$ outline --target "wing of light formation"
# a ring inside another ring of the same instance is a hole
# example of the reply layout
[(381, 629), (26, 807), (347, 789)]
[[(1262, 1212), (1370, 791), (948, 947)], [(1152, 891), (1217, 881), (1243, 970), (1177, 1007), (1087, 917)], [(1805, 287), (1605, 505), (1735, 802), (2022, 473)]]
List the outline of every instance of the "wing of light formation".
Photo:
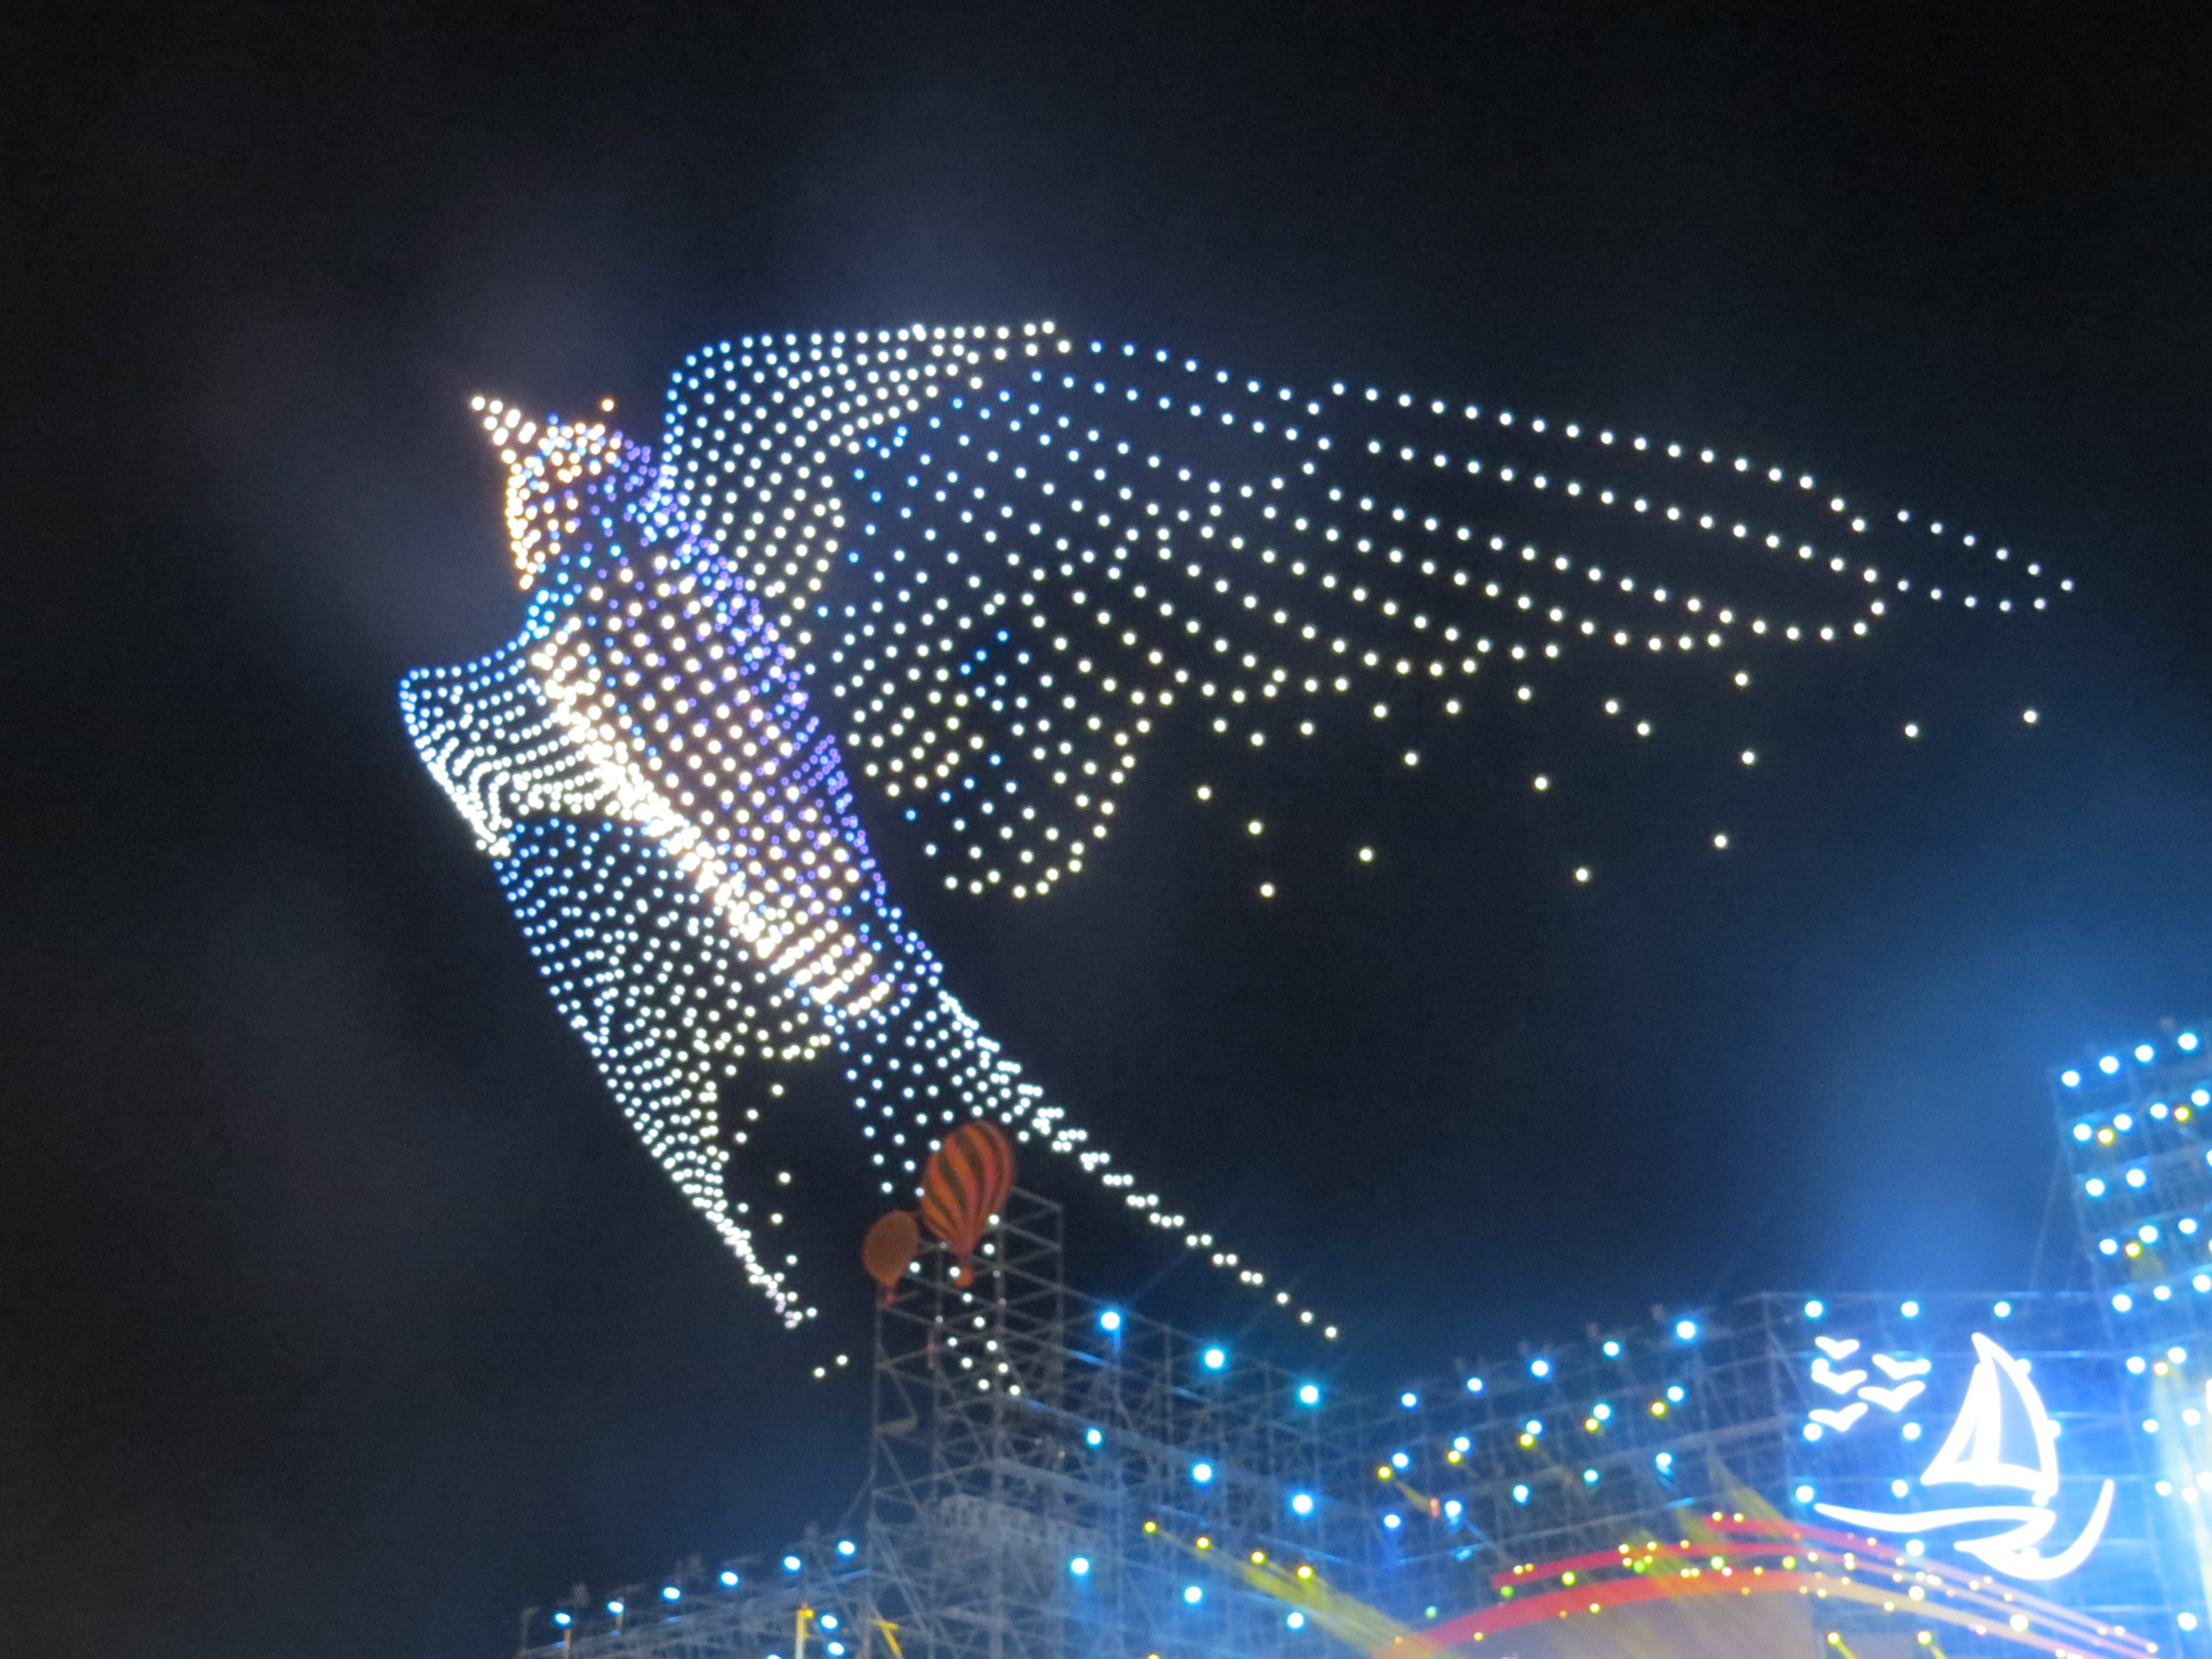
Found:
[(1910, 605), (2038, 611), (2071, 584), (1945, 526), (1871, 515), (1784, 467), (1407, 393), (1272, 386), (1163, 351), (1076, 343), (1043, 325), (763, 337), (701, 349), (676, 373), (658, 453), (601, 424), (531, 421), (495, 402), (478, 405), (509, 471), (506, 517), (528, 612), (519, 638), (475, 664), (410, 674), (399, 695), (416, 747), (488, 854), (556, 1000), (638, 1133), (791, 1325), (815, 1315), (732, 1176), (758, 1114), (725, 1122), (726, 1091), (740, 1073), (820, 1062), (842, 1068), (883, 1192), (912, 1191), (928, 1153), (958, 1121), (987, 1116), (1091, 1170), (1150, 1222), (1263, 1291), (1267, 1278), (1134, 1183), (977, 1026), (887, 893), (854, 810), (853, 773), (918, 831), (949, 889), (1036, 901), (1082, 872), (1149, 743), (1178, 720), (1249, 750), (1299, 741), (1422, 702), (1455, 716), (1480, 685), (1528, 702), (1548, 677), (1603, 655), (1745, 688), (1753, 655), (1850, 646)]

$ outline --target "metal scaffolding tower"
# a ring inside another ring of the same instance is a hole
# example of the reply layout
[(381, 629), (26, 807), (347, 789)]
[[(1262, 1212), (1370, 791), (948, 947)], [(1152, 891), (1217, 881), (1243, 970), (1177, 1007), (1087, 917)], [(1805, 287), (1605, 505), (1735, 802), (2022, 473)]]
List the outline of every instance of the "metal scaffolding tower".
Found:
[[(2041, 1379), (2068, 1457), (2058, 1509), (2080, 1515), (2107, 1474), (2120, 1477), (2110, 1528), (2094, 1560), (2059, 1591), (2066, 1603), (2142, 1631), (2166, 1603), (2151, 1543), (2160, 1499), (2142, 1465), (2124, 1358), (2096, 1296), (1747, 1297), (1690, 1316), (1662, 1316), (1375, 1401), (1328, 1393), (1319, 1382), (1070, 1291), (1063, 1278), (1060, 1206), (1018, 1190), (962, 1278), (948, 1252), (927, 1244), (877, 1314), (870, 1476), (841, 1534), (810, 1539), (781, 1561), (697, 1569), (599, 1600), (577, 1595), (524, 1637), (535, 1659), (1297, 1659), (1333, 1633), (1364, 1652), (1512, 1595), (1515, 1572), (1643, 1542), (1697, 1540), (1715, 1515), (1761, 1514), (1820, 1526), (1819, 1502), (1891, 1509), (1941, 1440), (1975, 1359), (1974, 1334), (1992, 1332)], [(1832, 1357), (1891, 1355), (1892, 1375), (1933, 1381), (1845, 1414)]]

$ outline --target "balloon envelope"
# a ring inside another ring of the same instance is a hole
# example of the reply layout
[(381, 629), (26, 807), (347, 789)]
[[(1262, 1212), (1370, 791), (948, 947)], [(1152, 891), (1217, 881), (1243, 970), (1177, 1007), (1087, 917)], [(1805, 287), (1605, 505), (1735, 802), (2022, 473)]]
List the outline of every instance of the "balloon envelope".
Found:
[(965, 1279), (968, 1260), (993, 1215), (1001, 1211), (1012, 1189), (1014, 1170), (1013, 1149), (1004, 1132), (988, 1122), (972, 1121), (948, 1135), (925, 1167), (920, 1215), (933, 1233), (953, 1250), (960, 1264), (957, 1278)]
[(915, 1258), (920, 1242), (920, 1226), (914, 1212), (896, 1209), (881, 1217), (870, 1229), (864, 1240), (861, 1253), (863, 1266), (888, 1297)]

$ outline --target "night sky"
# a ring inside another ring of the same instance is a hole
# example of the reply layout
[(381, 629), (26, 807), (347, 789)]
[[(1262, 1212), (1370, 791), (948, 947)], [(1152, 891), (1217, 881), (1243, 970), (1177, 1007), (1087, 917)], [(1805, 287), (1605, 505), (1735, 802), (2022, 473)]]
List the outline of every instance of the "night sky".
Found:
[[(1254, 902), (1250, 849), (1188, 804), (1206, 749), (1168, 744), (1096, 866), (1048, 904), (980, 906), (913, 883), (901, 894), (984, 1024), (1121, 1154), (1349, 1328), (1325, 1358), (1052, 1168), (1085, 1285), (1370, 1386), (1753, 1288), (1946, 1290), (2069, 1282), (2072, 1224), (2054, 1198), (2050, 1069), (2212, 1009), (2212, 586), (2205, 536), (2212, 445), (2212, 30), (2192, 7), (1680, 8), (1625, 21), (1561, 5), (1376, 8), (1272, 2), (1203, 7), (621, 6), (16, 12), (0, 49), (5, 736), (0, 934), (0, 1650), (482, 1659), (508, 1650), (522, 1606), (778, 1542), (845, 1510), (866, 1449), (864, 1394), (823, 1384), (623, 1123), (532, 971), (487, 866), (407, 746), (392, 696), (403, 671), (478, 654), (515, 631), (499, 482), (465, 399), (647, 410), (686, 349), (753, 330), (1054, 318), (1074, 334), (1167, 344), (1272, 378), (1370, 380), (1782, 455), (1856, 490), (1977, 525), (2078, 577), (2079, 601), (2030, 627), (1908, 627), (1771, 693), (1756, 786), (1683, 761), (1609, 779), (1583, 754), (1585, 818), (1541, 815), (1516, 786), (1528, 737), (1497, 709), (1470, 723), (1457, 763), (1386, 781), (1348, 748), (1284, 776), (1315, 847), (1372, 837), (1387, 855), (1364, 872), (1316, 857), (1277, 906)], [(867, 1287), (842, 1268), (874, 1206), (859, 1171), (805, 1218), (829, 1322), (863, 1332)], [(1580, 823), (1605, 853), (1589, 889), (1561, 879), (1559, 825)], [(889, 812), (868, 818), (895, 881), (916, 863)]]

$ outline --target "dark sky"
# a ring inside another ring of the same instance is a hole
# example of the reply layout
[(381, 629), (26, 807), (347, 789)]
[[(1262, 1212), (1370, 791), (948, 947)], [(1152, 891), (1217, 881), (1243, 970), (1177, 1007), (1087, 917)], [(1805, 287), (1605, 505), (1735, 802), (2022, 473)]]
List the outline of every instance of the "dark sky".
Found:
[[(1966, 644), (1904, 629), (1869, 659), (1948, 721), (1918, 752), (1849, 738), (1866, 683), (1808, 678), (1774, 714), (1790, 765), (1733, 805), (1741, 856), (1703, 859), (1667, 840), (1705, 810), (1686, 780), (1613, 806), (1618, 878), (1568, 890), (1540, 829), (1468, 773), (1379, 797), (1318, 769), (1307, 813), (1385, 823), (1390, 867), (1260, 912), (1237, 849), (1160, 794), (1066, 896), (1016, 915), (916, 898), (960, 994), (1108, 1141), (1353, 1326), (1340, 1374), (1376, 1381), (1752, 1287), (1971, 1288), (2028, 1279), (2051, 1188), (2050, 1066), (2212, 1007), (2207, 449), (2212, 449), (2212, 32), (2188, 6), (1671, 7), (1623, 20), (1573, 6), (1267, 4), (711, 7), (18, 9), (0, 46), (0, 218), (7, 807), (0, 862), (0, 1650), (143, 1655), (481, 1659), (503, 1651), (522, 1604), (775, 1541), (841, 1512), (858, 1479), (864, 1401), (805, 1382), (795, 1352), (621, 1122), (538, 985), (486, 867), (406, 748), (392, 701), (399, 672), (488, 649), (514, 628), (494, 472), (462, 402), (477, 390), (567, 410), (607, 393), (644, 410), (684, 349), (748, 330), (1041, 317), (1291, 378), (1366, 377), (1746, 445), (1986, 527), (2077, 574), (2082, 601), (2045, 629)], [(1088, 1200), (1073, 1216), (1084, 1281), (1235, 1334), (1243, 1311)], [(833, 1262), (866, 1219), (864, 1196), (812, 1218)], [(2045, 1243), (2043, 1281), (2067, 1275), (2063, 1231)]]

